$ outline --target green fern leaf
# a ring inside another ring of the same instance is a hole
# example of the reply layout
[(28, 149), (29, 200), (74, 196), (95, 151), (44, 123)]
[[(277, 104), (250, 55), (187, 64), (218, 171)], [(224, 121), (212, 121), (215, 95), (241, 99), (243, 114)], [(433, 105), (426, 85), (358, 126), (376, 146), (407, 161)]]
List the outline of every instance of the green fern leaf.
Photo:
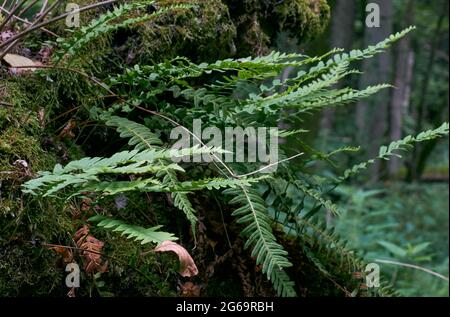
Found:
[(280, 244), (277, 243), (271, 227), (271, 220), (268, 216), (264, 200), (259, 195), (257, 191), (250, 188), (241, 187), (240, 189), (226, 189), (223, 194), (228, 194), (236, 196), (230, 202), (230, 204), (239, 204), (243, 206), (233, 212), (233, 216), (239, 217), (237, 222), (248, 225), (243, 229), (242, 233), (247, 239), (244, 248), (253, 247), (251, 256), (256, 257), (256, 264), (262, 266), (262, 272), (267, 275), (268, 279), (272, 281), (274, 288), (279, 296), (288, 297), (297, 296), (294, 288), (294, 284), (290, 279), (284, 269), (293, 266), (286, 257), (287, 253)]
[(131, 225), (127, 224), (122, 221), (99, 215), (89, 218), (88, 221), (97, 223), (97, 226), (112, 230), (114, 232), (120, 232), (128, 238), (126, 239), (134, 239), (134, 241), (140, 241), (141, 244), (154, 243), (159, 244), (166, 240), (172, 241), (179, 240), (172, 234), (167, 232), (157, 231), (163, 226), (157, 226), (150, 228), (144, 228), (139, 226)]

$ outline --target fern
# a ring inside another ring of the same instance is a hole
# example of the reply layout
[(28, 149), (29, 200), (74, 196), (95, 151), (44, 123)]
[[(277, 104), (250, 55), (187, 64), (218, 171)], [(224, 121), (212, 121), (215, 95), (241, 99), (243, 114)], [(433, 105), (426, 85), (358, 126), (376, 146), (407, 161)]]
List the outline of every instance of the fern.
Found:
[(295, 181), (295, 185), (308, 196), (313, 198), (314, 199), (326, 208), (327, 210), (331, 212), (335, 215), (339, 216), (340, 212), (339, 207), (334, 204), (329, 200), (324, 199), (321, 194), (312, 188), (309, 188), (303, 184), (299, 181)]
[[(359, 284), (354, 282), (351, 278), (354, 272), (363, 272), (366, 264), (357, 254), (356, 252), (347, 248), (346, 243), (335, 233), (333, 228), (328, 228), (324, 223), (312, 218), (303, 218), (297, 217), (297, 222), (301, 231), (297, 231), (296, 237), (298, 237), (298, 245), (307, 257), (317, 268), (323, 275), (335, 279), (339, 276), (346, 275), (350, 278), (344, 281), (346, 288), (352, 289), (352, 296), (360, 295), (367, 296), (367, 291), (359, 290)], [(399, 296), (387, 283), (382, 283), (379, 288), (374, 289), (375, 295), (384, 297)]]
[(410, 135), (401, 140), (395, 141), (391, 143), (387, 146), (383, 146), (380, 148), (378, 156), (375, 158), (362, 163), (360, 163), (345, 171), (343, 177), (342, 175), (338, 180), (339, 183), (358, 173), (365, 169), (367, 169), (369, 165), (374, 164), (377, 159), (389, 160), (389, 158), (393, 156), (400, 157), (402, 156), (397, 152), (402, 150), (404, 151), (412, 147), (412, 144), (431, 140), (449, 135), (449, 123), (445, 122), (440, 127), (433, 130), (429, 130), (422, 132), (415, 137)]
[(271, 221), (269, 217), (263, 200), (256, 191), (249, 188), (242, 187), (239, 189), (228, 189), (223, 192), (235, 196), (230, 202), (230, 204), (240, 204), (243, 206), (233, 212), (233, 216), (238, 217), (238, 223), (247, 224), (242, 233), (247, 239), (244, 248), (253, 247), (252, 252), (252, 256), (256, 257), (256, 264), (262, 266), (262, 272), (267, 275), (268, 279), (271, 280), (276, 291), (279, 296), (297, 296), (294, 288), (294, 284), (290, 279), (284, 269), (293, 265), (286, 259), (287, 253), (280, 244), (277, 243), (275, 237), (272, 232)]
[[(151, 66), (137, 66), (127, 70), (121, 75), (111, 78), (109, 85), (120, 95), (126, 96), (135, 104), (144, 104), (148, 106), (157, 106), (161, 112), (168, 116), (174, 116), (189, 125), (195, 118), (219, 127), (225, 122), (230, 125), (275, 126), (282, 116), (286, 115), (286, 108), (294, 110), (287, 119), (299, 114), (319, 110), (325, 107), (345, 105), (370, 96), (392, 86), (385, 84), (370, 86), (360, 90), (347, 88), (341, 89), (331, 89), (337, 82), (348, 75), (359, 74), (357, 70), (348, 69), (352, 62), (371, 57), (382, 52), (392, 44), (415, 28), (411, 27), (390, 37), (383, 41), (364, 50), (355, 50), (343, 54), (339, 48), (319, 57), (310, 57), (300, 54), (286, 54), (274, 52), (264, 57), (236, 59), (228, 59), (211, 63), (194, 64), (187, 59), (180, 57)], [(255, 91), (240, 98), (233, 97), (233, 91), (243, 84), (254, 85)], [(283, 83), (277, 77), (282, 70), (289, 66), (299, 70), (297, 74)], [(195, 78), (212, 75), (216, 78), (209, 84), (199, 87), (195, 83)], [(177, 105), (164, 103), (164, 94), (168, 91), (172, 92)], [(286, 87), (282, 92), (278, 91), (281, 86)]]
[[(171, 125), (153, 117), (145, 118), (146, 125), (115, 115), (120, 110), (130, 113), (137, 110), (133, 106), (140, 105), (156, 111), (184, 126), (189, 126), (193, 119), (200, 119), (212, 126), (277, 126), (280, 121), (295, 122), (300, 115), (328, 107), (335, 107), (351, 103), (391, 87), (387, 84), (373, 85), (360, 90), (349, 88), (335, 89), (337, 83), (347, 76), (359, 75), (359, 71), (351, 68), (352, 63), (379, 54), (414, 28), (408, 28), (365, 50), (354, 50), (348, 53), (335, 49), (319, 57), (273, 52), (263, 57), (221, 60), (211, 63), (195, 64), (183, 56), (153, 65), (137, 65), (121, 74), (112, 76), (106, 84), (118, 98), (117, 103), (109, 107), (109, 112), (103, 112), (98, 118), (117, 131), (121, 138), (129, 139), (126, 149), (109, 157), (82, 158), (63, 166), (57, 164), (51, 172), (43, 172), (23, 185), (24, 192), (36, 195), (51, 196), (61, 192), (70, 197), (79, 196), (84, 192), (96, 192), (100, 197), (129, 192), (152, 192), (170, 195), (174, 206), (182, 211), (190, 223), (195, 240), (197, 223), (197, 213), (189, 198), (190, 193), (202, 190), (224, 190), (224, 194), (234, 197), (225, 203), (241, 205), (232, 214), (243, 227), (242, 234), (246, 240), (245, 244), (279, 296), (296, 296), (295, 285), (285, 270), (292, 266), (284, 240), (276, 238), (272, 227), (282, 223), (284, 234), (299, 243), (302, 252), (321, 274), (329, 278), (346, 275), (362, 268), (363, 263), (332, 230), (314, 222), (312, 216), (324, 207), (335, 214), (339, 215), (339, 208), (325, 197), (322, 179), (311, 177), (295, 167), (295, 172), (283, 164), (283, 171), (270, 176), (251, 178), (238, 177), (234, 174), (229, 178), (215, 177), (217, 170), (213, 165), (202, 164), (192, 174), (188, 164), (175, 164), (172, 159), (193, 155), (226, 153), (222, 149), (196, 146), (187, 149), (173, 150), (152, 131), (161, 131), (162, 135), (167, 135)], [(123, 5), (107, 13), (80, 30), (70, 39), (62, 41), (56, 59), (61, 61), (65, 55), (77, 55), (85, 45), (101, 35), (153, 18), (173, 8), (188, 8), (184, 5), (160, 8), (153, 14), (127, 19), (127, 14), (151, 2), (142, 1)], [(89, 219), (102, 227), (114, 230), (144, 243), (159, 243), (164, 240), (176, 240), (172, 234), (158, 231), (160, 226), (147, 229), (102, 216)], [(410, 136), (381, 148), (377, 159), (387, 159), (414, 144), (447, 135), (449, 127), (447, 123), (437, 129), (424, 132), (415, 137)], [(311, 155), (301, 161), (299, 165), (303, 166), (317, 160), (325, 160), (332, 164), (330, 157), (338, 153), (356, 151), (358, 148), (344, 147), (327, 154), (320, 152), (299, 141)], [(366, 168), (376, 159), (356, 165), (344, 172), (338, 183)], [(245, 174), (252, 172), (250, 164), (233, 164), (233, 168)], [(296, 71), (283, 83), (279, 75), (288, 66)], [(306, 131), (305, 130), (281, 131), (278, 136), (289, 137)], [(211, 177), (203, 179), (188, 176), (207, 171)], [(311, 202), (313, 207), (304, 207)], [(281, 156), (286, 156), (281, 148)]]
[(135, 122), (122, 117), (114, 116), (110, 116), (104, 115), (101, 120), (105, 121), (106, 125), (116, 127), (118, 133), (120, 133), (120, 137), (125, 138), (129, 138), (128, 144), (132, 146), (137, 150), (153, 149), (162, 145), (163, 144), (161, 140), (145, 126)]
[(129, 239), (134, 238), (134, 241), (140, 241), (141, 244), (154, 243), (159, 244), (166, 240), (172, 241), (179, 240), (173, 234), (165, 232), (157, 231), (163, 226), (157, 226), (150, 228), (144, 228), (139, 226), (131, 225), (127, 224), (122, 221), (99, 215), (95, 215), (87, 220), (91, 222), (97, 223), (97, 226), (102, 227), (106, 229), (112, 229), (113, 232), (121, 232), (121, 235), (125, 235)]
[(108, 179), (109, 182), (113, 176), (120, 174), (157, 174), (163, 172), (174, 171), (185, 172), (178, 164), (171, 163), (170, 159), (174, 157), (183, 157), (187, 155), (192, 155), (221, 153), (220, 149), (196, 146), (188, 149), (174, 150), (157, 149), (140, 151), (136, 150), (119, 152), (108, 158), (85, 158), (71, 162), (64, 167), (60, 165), (56, 165), (53, 172), (43, 172), (39, 174), (37, 178), (30, 180), (22, 185), (24, 192), (36, 195), (41, 193), (44, 197), (49, 196), (68, 187), (72, 187), (80, 192), (87, 189), (94, 190), (97, 184), (102, 183), (102, 179)]

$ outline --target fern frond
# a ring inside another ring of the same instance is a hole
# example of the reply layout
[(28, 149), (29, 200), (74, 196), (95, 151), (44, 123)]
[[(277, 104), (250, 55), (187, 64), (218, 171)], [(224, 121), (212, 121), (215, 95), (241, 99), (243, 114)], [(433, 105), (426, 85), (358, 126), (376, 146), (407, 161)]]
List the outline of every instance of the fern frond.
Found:
[(95, 215), (87, 220), (91, 222), (97, 223), (97, 226), (112, 230), (114, 232), (119, 232), (127, 237), (127, 239), (134, 239), (134, 241), (139, 241), (143, 244), (152, 243), (160, 244), (164, 241), (174, 241), (179, 239), (172, 234), (167, 232), (157, 231), (163, 226), (157, 226), (150, 228), (145, 228), (138, 226), (127, 224), (119, 220), (99, 215)]
[(241, 187), (240, 189), (226, 189), (223, 194), (229, 194), (235, 196), (230, 202), (230, 204), (239, 204), (243, 206), (233, 212), (233, 216), (238, 217), (238, 223), (247, 224), (242, 233), (247, 239), (244, 248), (253, 247), (251, 256), (256, 257), (256, 264), (262, 266), (262, 272), (267, 275), (268, 279), (272, 281), (274, 288), (279, 296), (297, 296), (294, 288), (294, 284), (290, 279), (284, 269), (293, 266), (286, 257), (288, 255), (281, 245), (276, 242), (276, 239), (272, 232), (271, 224), (271, 220), (268, 216), (264, 200), (260, 197), (257, 191), (250, 188)]
[(335, 215), (337, 215), (337, 216), (341, 213), (338, 206), (333, 203), (329, 200), (324, 199), (320, 193), (312, 188), (308, 188), (308, 187), (301, 183), (301, 181), (295, 181), (295, 184), (297, 188), (298, 188), (305, 193), (305, 194), (314, 199)]
[(115, 116), (111, 116), (103, 115), (102, 118), (105, 121), (106, 125), (115, 127), (120, 134), (120, 137), (125, 138), (129, 138), (128, 144), (132, 146), (137, 150), (153, 149), (162, 145), (162, 141), (144, 125), (135, 122), (121, 117)]
[(397, 151), (406, 150), (412, 147), (413, 144), (416, 143), (427, 141), (441, 137), (448, 136), (449, 132), (449, 123), (445, 122), (439, 128), (432, 130), (428, 130), (421, 133), (414, 137), (410, 135), (401, 140), (395, 141), (391, 143), (387, 146), (383, 146), (380, 148), (378, 156), (375, 158), (362, 163), (360, 163), (345, 171), (343, 177), (342, 175), (338, 180), (339, 183), (358, 173), (363, 170), (368, 168), (368, 166), (374, 163), (378, 159), (388, 160), (392, 156), (402, 157)]
[[(190, 223), (194, 238), (196, 236), (196, 229), (198, 218), (197, 220), (196, 212), (191, 203), (186, 193), (176, 192), (171, 192), (171, 196), (173, 200), (174, 206), (183, 212)], [(179, 183), (176, 173), (169, 170), (165, 175), (162, 182), (166, 187), (177, 186)]]
[[(368, 295), (367, 291), (359, 290), (359, 284), (354, 282), (352, 277), (354, 272), (364, 272), (366, 263), (358, 256), (356, 252), (350, 249), (346, 245), (346, 241), (344, 241), (335, 233), (333, 228), (327, 228), (325, 223), (315, 219), (309, 219), (297, 217), (298, 228), (301, 228), (301, 232), (297, 232), (298, 242), (299, 247), (303, 250), (308, 259), (316, 266), (317, 270), (324, 275), (332, 278), (336, 278), (340, 276), (346, 277), (343, 282), (348, 285), (344, 285), (346, 288), (357, 287), (356, 292), (363, 296)], [(387, 283), (383, 283), (379, 288), (374, 289), (375, 296), (389, 297), (390, 296), (398, 296)], [(297, 229), (293, 228), (294, 232)]]

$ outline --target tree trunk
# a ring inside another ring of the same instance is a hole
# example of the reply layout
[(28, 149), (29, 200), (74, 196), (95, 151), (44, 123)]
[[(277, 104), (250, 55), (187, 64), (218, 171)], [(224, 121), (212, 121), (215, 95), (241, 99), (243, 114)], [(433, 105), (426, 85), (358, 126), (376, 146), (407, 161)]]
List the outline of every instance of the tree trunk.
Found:
[[(427, 98), (431, 76), (435, 63), (437, 48), (441, 41), (443, 24), (448, 11), (448, 1), (443, 1), (446, 2), (442, 4), (439, 17), (437, 21), (436, 28), (431, 44), (431, 48), (426, 70), (425, 70), (421, 86), (421, 90), (420, 97), (417, 109), (417, 115), (416, 134), (420, 133), (423, 129), (423, 124), (427, 111)], [(420, 154), (423, 150), (422, 146), (419, 144), (413, 148), (412, 163), (409, 170), (407, 179), (410, 181), (416, 181), (420, 180), (420, 175), (424, 168), (424, 160)], [(419, 169), (419, 161), (422, 161), (423, 166)]]
[[(355, 0), (337, 0), (332, 14), (330, 44), (332, 48), (337, 48), (335, 47), (343, 48), (347, 50), (351, 49), (353, 38), (353, 27), (356, 5)], [(328, 108), (324, 110), (320, 126), (322, 134), (326, 137), (332, 128), (333, 127), (335, 111), (334, 108)]]
[[(356, 123), (359, 142), (364, 145), (368, 145), (369, 149), (368, 153), (370, 157), (377, 156), (379, 147), (382, 143), (387, 128), (388, 114), (388, 108), (390, 93), (387, 89), (370, 98), (358, 102), (356, 112)], [(371, 59), (364, 60), (362, 68), (364, 73), (360, 81), (360, 90), (368, 86), (383, 83), (391, 82), (391, 53), (388, 51)], [(393, 26), (392, 20), (393, 8), (392, 0), (379, 0), (371, 2), (378, 3), (380, 10), (380, 28), (372, 28), (366, 27), (365, 42), (365, 46), (376, 44), (392, 34)], [(370, 169), (371, 181), (377, 181), (379, 177), (380, 164), (378, 160)], [(370, 110), (369, 105), (373, 106)], [(370, 122), (368, 119), (370, 113)]]
[[(396, 58), (395, 85), (396, 89), (394, 90), (390, 106), (390, 141), (398, 140), (402, 138), (403, 124), (403, 118), (406, 113), (405, 108), (409, 103), (410, 92), (413, 72), (413, 53), (411, 49), (411, 37), (408, 36), (402, 39), (398, 45), (398, 48)], [(409, 0), (404, 18), (405, 24), (401, 27), (403, 28), (413, 24), (414, 16), (414, 0)], [(400, 159), (394, 156), (388, 163), (388, 171), (391, 178), (398, 174), (400, 167)]]

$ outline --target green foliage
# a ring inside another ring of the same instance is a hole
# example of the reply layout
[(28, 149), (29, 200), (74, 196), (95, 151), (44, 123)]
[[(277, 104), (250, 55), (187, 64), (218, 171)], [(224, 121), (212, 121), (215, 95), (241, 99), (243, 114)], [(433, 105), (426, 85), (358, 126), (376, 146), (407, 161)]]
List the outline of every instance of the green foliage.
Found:
[(145, 228), (138, 226), (127, 224), (119, 220), (114, 219), (98, 215), (95, 216), (90, 218), (89, 217), (89, 221), (97, 223), (97, 226), (102, 227), (106, 229), (110, 229), (115, 232), (119, 232), (124, 235), (129, 239), (134, 238), (134, 241), (139, 241), (143, 244), (152, 243), (160, 244), (164, 241), (172, 241), (179, 240), (173, 234), (165, 232), (157, 231), (163, 226), (157, 226), (150, 228)]
[(294, 284), (290, 279), (284, 269), (293, 266), (287, 259), (287, 253), (279, 243), (277, 243), (276, 239), (272, 232), (271, 221), (267, 213), (267, 208), (263, 199), (259, 196), (258, 192), (249, 188), (242, 187), (241, 189), (227, 189), (224, 193), (236, 196), (228, 202), (231, 204), (241, 204), (242, 206), (234, 211), (232, 215), (238, 217), (238, 223), (248, 225), (242, 230), (242, 235), (248, 238), (243, 248), (253, 247), (252, 252), (252, 256), (256, 257), (256, 264), (262, 266), (262, 272), (265, 273), (272, 282), (276, 291), (279, 296), (297, 296), (294, 288)]
[[(360, 90), (334, 87), (342, 78), (360, 73), (350, 68), (351, 63), (379, 54), (414, 28), (410, 28), (366, 49), (343, 53), (338, 48), (318, 57), (274, 52), (262, 57), (220, 60), (213, 63), (195, 64), (183, 56), (153, 65), (136, 65), (120, 74), (112, 74), (106, 83), (95, 83), (118, 99), (107, 105), (108, 111), (98, 108), (92, 109), (93, 119), (104, 121), (107, 126), (115, 128), (121, 137), (129, 140), (126, 148), (108, 157), (85, 158), (73, 161), (64, 166), (57, 164), (51, 172), (43, 172), (23, 185), (24, 192), (49, 197), (61, 192), (68, 197), (82, 196), (86, 193), (95, 193), (98, 203), (105, 197), (127, 192), (170, 194), (174, 206), (183, 211), (191, 225), (194, 241), (197, 236), (197, 214), (195, 205), (200, 197), (208, 197), (208, 191), (226, 188), (224, 193), (234, 195), (230, 201), (225, 198), (217, 204), (240, 204), (239, 208), (231, 214), (237, 218), (237, 223), (245, 226), (241, 233), (245, 239), (245, 248), (252, 248), (251, 255), (271, 282), (278, 296), (295, 296), (299, 291), (290, 274), (293, 269), (292, 254), (288, 255), (285, 244), (278, 238), (275, 229), (281, 224), (283, 234), (301, 245), (302, 253), (327, 280), (340, 279), (341, 284), (352, 279), (352, 273), (363, 268), (363, 263), (332, 230), (312, 221), (312, 217), (323, 207), (335, 216), (342, 212), (326, 195), (335, 187), (333, 179), (321, 178), (309, 174), (307, 164), (319, 160), (327, 161), (336, 153), (357, 150), (349, 147), (340, 148), (328, 154), (320, 153), (305, 144), (305, 149), (312, 154), (297, 165), (284, 162), (279, 170), (269, 177), (243, 177), (238, 175), (255, 175), (255, 164), (213, 162), (209, 164), (176, 164), (172, 159), (196, 154), (219, 155), (224, 153), (223, 149), (196, 145), (187, 149), (173, 150), (167, 140), (174, 122), (188, 129), (195, 118), (224, 130), (225, 126), (276, 127), (280, 121), (287, 123), (302, 119), (304, 115), (327, 106), (341, 106), (372, 95), (390, 86), (383, 83)], [(172, 239), (173, 235), (157, 231), (158, 227), (148, 229), (109, 218), (97, 217), (100, 226), (117, 231), (144, 242), (158, 242), (163, 238)], [(408, 137), (380, 150), (379, 158), (386, 159), (396, 151), (412, 144), (448, 134), (448, 123), (439, 129), (425, 132), (415, 137)], [(97, 35), (115, 28), (93, 28), (97, 21), (66, 49), (90, 42)], [(282, 82), (278, 74), (288, 67), (294, 69), (293, 75)], [(365, 168), (366, 162), (346, 172), (342, 180)], [(282, 131), (284, 137), (293, 137), (304, 130)], [(191, 191), (204, 191), (196, 196), (194, 205), (187, 196)], [(100, 18), (106, 24), (114, 20), (114, 12)], [(143, 111), (148, 109), (152, 115), (139, 122)], [(194, 177), (199, 171), (210, 176), (200, 179)], [(387, 289), (381, 288), (376, 295), (390, 294)], [(280, 157), (285, 158), (287, 148), (280, 148)], [(353, 287), (350, 294), (358, 294), (358, 288), (348, 282)], [(119, 111), (128, 113), (128, 119), (118, 115)]]
[(439, 127), (433, 130), (429, 130), (422, 132), (415, 137), (410, 135), (401, 140), (395, 141), (391, 143), (387, 146), (382, 146), (379, 151), (377, 158), (368, 160), (367, 162), (360, 163), (345, 171), (343, 176), (338, 180), (343, 181), (365, 169), (367, 169), (368, 165), (375, 163), (375, 160), (378, 159), (389, 160), (389, 157), (393, 156), (402, 157), (397, 151), (410, 149), (414, 143), (417, 143), (427, 141), (446, 136), (449, 134), (449, 123), (445, 122)]
[[(343, 239), (348, 240), (349, 248), (357, 250), (368, 261), (373, 262), (379, 259), (390, 260), (420, 266), (448, 276), (448, 184), (431, 183), (418, 184), (393, 183), (383, 188), (363, 188), (352, 186), (339, 186), (335, 192), (343, 214), (332, 222), (336, 225), (336, 231)], [(382, 281), (391, 281), (397, 291), (403, 296), (448, 296), (448, 282), (437, 277), (420, 270), (379, 262)]]
[(163, 145), (162, 144), (161, 140), (155, 135), (145, 126), (132, 121), (125, 118), (114, 116), (104, 116), (103, 119), (106, 125), (116, 127), (118, 132), (120, 133), (120, 137), (125, 138), (129, 138), (128, 144), (135, 147), (136, 150), (154, 149), (157, 146)]
[[(187, 126), (191, 124), (193, 119), (199, 119), (212, 125), (220, 126), (224, 123), (236, 125), (269, 126), (277, 126), (278, 121), (291, 122), (302, 114), (322, 109), (327, 106), (340, 106), (362, 98), (366, 98), (390, 86), (383, 84), (359, 90), (349, 88), (337, 89), (333, 87), (340, 79), (359, 72), (349, 69), (351, 62), (371, 57), (381, 52), (414, 28), (408, 28), (375, 45), (363, 50), (354, 50), (349, 53), (337, 53), (341, 50), (334, 50), (319, 57), (310, 57), (299, 54), (289, 54), (274, 52), (262, 57), (237, 59), (228, 59), (211, 63), (194, 64), (185, 58), (178, 58), (151, 66), (139, 65), (127, 70), (123, 74), (110, 78), (109, 86), (132, 104), (159, 108), (161, 112)], [(277, 76), (287, 67), (292, 67), (297, 71), (296, 75), (290, 77), (283, 83)], [(234, 94), (246, 85), (252, 88), (236, 98)], [(172, 92), (174, 99), (169, 102), (165, 100), (167, 91)], [(202, 79), (208, 83), (200, 87), (196, 86), (196, 80)], [(121, 105), (124, 111), (131, 111), (129, 104)], [(284, 85), (287, 89), (281, 89)]]

